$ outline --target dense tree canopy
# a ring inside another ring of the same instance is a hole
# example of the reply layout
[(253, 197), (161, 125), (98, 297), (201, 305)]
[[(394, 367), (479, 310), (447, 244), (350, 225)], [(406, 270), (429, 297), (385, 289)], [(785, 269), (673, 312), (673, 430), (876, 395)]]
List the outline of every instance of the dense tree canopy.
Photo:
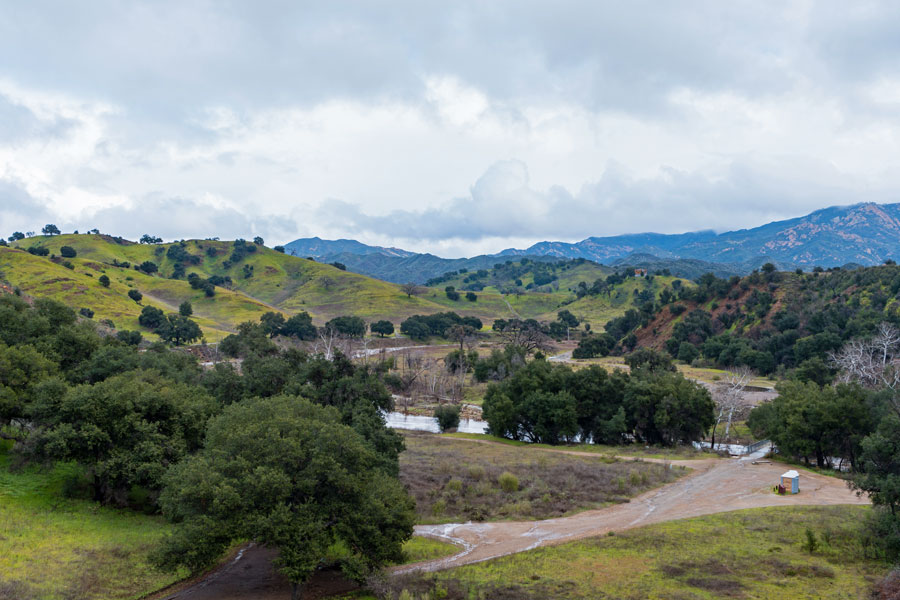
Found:
[(373, 569), (400, 558), (402, 543), (411, 536), (414, 519), (413, 503), (398, 480), (384, 475), (375, 452), (357, 432), (341, 423), (339, 411), (292, 396), (277, 396), (269, 398), (248, 400), (229, 407), (211, 422), (203, 450), (172, 469), (166, 477), (167, 486), (160, 500), (165, 515), (178, 523), (178, 528), (156, 560), (168, 567), (186, 563), (193, 571), (213, 563), (233, 540), (250, 539), (278, 550), (277, 567), (294, 585), (294, 598), (300, 598), (303, 584), (316, 571), (329, 549), (339, 543), (349, 551), (342, 565), (349, 575), (360, 579)]

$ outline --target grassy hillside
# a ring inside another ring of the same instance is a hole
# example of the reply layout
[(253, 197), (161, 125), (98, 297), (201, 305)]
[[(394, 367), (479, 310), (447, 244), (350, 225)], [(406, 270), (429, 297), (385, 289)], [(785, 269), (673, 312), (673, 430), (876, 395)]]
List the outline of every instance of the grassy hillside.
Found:
[[(594, 328), (600, 328), (608, 321), (623, 314), (629, 309), (638, 307), (642, 302), (637, 296), (641, 291), (650, 290), (655, 297), (680, 278), (668, 276), (628, 277), (622, 282), (611, 286), (607, 293), (578, 297), (577, 291), (582, 283), (589, 288), (598, 280), (604, 280), (615, 270), (590, 261), (577, 259), (553, 264), (537, 263), (527, 260), (518, 262), (506, 261), (493, 268), (477, 272), (451, 273), (431, 281), (427, 297), (434, 302), (454, 308), (478, 303), (480, 311), (497, 313), (505, 308), (524, 318), (534, 318), (551, 321), (556, 319), (556, 313), (564, 308), (576, 315), (581, 321), (591, 323)], [(462, 295), (458, 301), (449, 300), (444, 290), (447, 286), (452, 286)], [(476, 289), (477, 300), (473, 303), (466, 300), (465, 293)], [(681, 279), (683, 287), (692, 287), (692, 283)]]
[[(112, 320), (117, 329), (140, 329), (137, 319), (144, 305), (154, 306), (168, 312), (176, 312), (182, 301), (189, 301), (193, 304), (194, 318), (201, 327), (208, 341), (215, 341), (227, 335), (237, 323), (248, 320), (256, 321), (265, 312), (272, 308), (241, 293), (222, 289), (212, 298), (207, 298), (202, 291), (192, 289), (186, 281), (166, 279), (80, 257), (68, 259), (74, 269), (63, 266), (62, 261), (38, 257), (17, 249), (0, 247), (0, 277), (32, 297), (45, 297), (60, 301), (76, 309), (88, 308), (94, 311), (94, 321)], [(136, 289), (144, 295), (140, 305), (127, 296), (130, 289)], [(104, 287), (97, 281), (103, 273), (110, 278), (110, 287)]]
[[(320, 324), (338, 315), (358, 315), (368, 320), (389, 319), (397, 323), (413, 314), (428, 314), (448, 310), (447, 306), (419, 296), (408, 297), (397, 285), (341, 270), (330, 265), (283, 254), (258, 245), (238, 261), (232, 260), (233, 242), (206, 240), (192, 240), (177, 244), (142, 245), (103, 235), (70, 235), (37, 236), (0, 249), (0, 272), (4, 280), (33, 296), (54, 298), (76, 308), (87, 307), (95, 311), (95, 319), (112, 319), (119, 328), (136, 328), (141, 307), (126, 296), (129, 288), (137, 288), (144, 296), (143, 302), (173, 312), (184, 299), (193, 302), (195, 317), (210, 341), (221, 338), (243, 320), (256, 320), (265, 312), (275, 310), (290, 314), (306, 310)], [(230, 278), (230, 283), (217, 286), (215, 297), (207, 298), (203, 291), (191, 288), (186, 279), (193, 272), (205, 278), (217, 276)], [(462, 313), (492, 318), (511, 316), (505, 303), (498, 307), (453, 307)], [(74, 248), (78, 256), (68, 260), (75, 269), (65, 268), (59, 252), (64, 245)], [(148, 260), (158, 266), (158, 273), (150, 276), (132, 268)], [(33, 256), (23, 250), (32, 246), (46, 247), (51, 255), (46, 257)], [(172, 260), (169, 249), (180, 245), (189, 260)], [(104, 273), (112, 280), (109, 288), (103, 288), (96, 280)], [(172, 280), (178, 264), (184, 265), (184, 275)], [(127, 262), (129, 267), (113, 266)]]
[[(96, 320), (111, 319), (119, 329), (138, 329), (137, 319), (143, 305), (151, 305), (173, 313), (184, 300), (193, 303), (194, 316), (209, 342), (219, 340), (245, 320), (255, 321), (268, 310), (289, 314), (307, 311), (318, 325), (339, 315), (357, 315), (368, 321), (388, 319), (397, 325), (409, 315), (451, 311), (480, 318), (487, 327), (497, 318), (520, 317), (554, 321), (557, 312), (564, 307), (596, 327), (636, 306), (635, 290), (648, 285), (657, 295), (673, 278), (656, 277), (651, 283), (631, 277), (607, 294), (575, 298), (580, 281), (589, 285), (613, 272), (608, 268), (582, 259), (557, 263), (505, 262), (482, 273), (458, 273), (410, 298), (395, 284), (338, 269), (331, 265), (288, 255), (248, 242), (237, 255), (234, 241), (195, 240), (166, 244), (139, 244), (107, 235), (69, 235), (39, 236), (20, 241), (9, 248), (0, 248), (0, 278), (32, 296), (53, 298), (76, 308), (91, 308)], [(192, 273), (204, 279), (215, 277), (222, 279), (211, 299), (186, 281)], [(134, 268), (148, 260), (159, 268), (155, 274), (147, 274)], [(464, 294), (459, 300), (450, 300), (443, 290), (452, 284)], [(50, 254), (44, 258), (24, 251), (31, 246), (45, 247)], [(140, 305), (126, 296), (130, 289), (138, 289), (145, 297)], [(64, 260), (60, 255), (63, 246), (74, 248), (77, 257)], [(475, 302), (465, 298), (465, 290), (477, 288)], [(107, 289), (97, 282), (101, 274), (111, 278)]]

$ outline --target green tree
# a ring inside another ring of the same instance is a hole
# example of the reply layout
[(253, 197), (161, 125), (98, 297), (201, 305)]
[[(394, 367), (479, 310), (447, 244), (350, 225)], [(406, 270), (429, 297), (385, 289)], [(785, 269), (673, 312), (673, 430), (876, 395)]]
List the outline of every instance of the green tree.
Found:
[(282, 333), (286, 323), (284, 316), (280, 313), (272, 311), (263, 314), (260, 318), (260, 322), (266, 334), (270, 337), (274, 337)]
[(177, 315), (171, 314), (166, 316), (165, 321), (156, 329), (156, 333), (164, 340), (178, 346), (184, 343), (192, 343), (202, 337), (202, 332), (197, 323), (185, 316), (180, 314)]
[(161, 327), (165, 321), (165, 316), (162, 310), (149, 305), (143, 308), (138, 320), (140, 325), (149, 329), (155, 330)]
[(142, 293), (136, 289), (130, 289), (127, 294), (129, 298), (139, 304), (142, 300)]
[(42, 233), (46, 235), (59, 235), (61, 232), (57, 226), (53, 224), (46, 224), (42, 229)]
[(77, 255), (77, 251), (70, 246), (65, 245), (60, 248), (60, 255), (65, 258), (75, 258)]
[(387, 320), (381, 320), (374, 322), (370, 325), (370, 329), (373, 333), (377, 333), (381, 337), (393, 335), (395, 330), (394, 326), (392, 322)]
[(331, 329), (341, 334), (349, 337), (358, 338), (364, 337), (367, 328), (365, 322), (362, 318), (354, 316), (340, 316), (332, 319), (325, 324), (326, 329)]
[(564, 310), (559, 311), (557, 317), (558, 321), (570, 328), (577, 328), (579, 324), (578, 318), (574, 315), (567, 309), (562, 309)]
[(714, 403), (707, 388), (684, 378), (681, 374), (660, 370), (652, 371), (642, 370), (628, 382), (625, 392), (625, 405), (630, 427), (638, 439), (654, 444), (672, 445), (679, 443), (688, 443), (699, 440), (715, 422)]
[(157, 264), (151, 261), (143, 261), (138, 267), (139, 270), (145, 273), (150, 274), (156, 273), (158, 270)]
[(448, 404), (437, 407), (434, 412), (434, 416), (436, 419), (441, 432), (458, 427), (460, 420), (460, 407), (457, 405), (450, 405)]
[(193, 313), (192, 305), (191, 302), (186, 300), (180, 304), (179, 309), (179, 315), (186, 317), (190, 317)]
[(74, 460), (85, 466), (91, 475), (96, 501), (124, 505), (128, 503), (128, 495), (133, 486), (139, 486), (153, 492), (160, 490), (165, 470), (201, 446), (207, 419), (216, 411), (216, 402), (199, 387), (174, 382), (152, 371), (132, 371), (93, 385), (80, 385), (56, 395), (49, 394), (32, 404), (32, 416), (40, 425), (29, 444), (31, 457), (43, 460)]
[(99, 282), (101, 286), (109, 288), (110, 284), (110, 280), (108, 276), (104, 274), (98, 278), (98, 282)]
[(24, 237), (26, 237), (24, 233), (17, 231), (10, 236), (9, 235), (8, 241), (12, 242), (19, 241), (26, 238)]
[(339, 545), (348, 551), (341, 565), (347, 574), (359, 580), (375, 569), (400, 558), (402, 543), (411, 536), (414, 517), (413, 502), (397, 479), (381, 471), (376, 454), (363, 437), (342, 423), (337, 409), (318, 406), (297, 397), (279, 396), (234, 403), (210, 423), (203, 451), (170, 469), (160, 501), (165, 515), (179, 525), (155, 559), (158, 564), (170, 568), (183, 564), (196, 571), (213, 563), (234, 540), (247, 539), (278, 550), (277, 567), (293, 584), (292, 600), (302, 597), (304, 584), (322, 564), (330, 548)]
[(295, 337), (301, 340), (311, 340), (315, 339), (317, 334), (315, 326), (312, 323), (312, 318), (308, 313), (304, 311), (291, 316), (286, 320), (284, 325), (281, 329), (281, 334), (287, 336)]
[(641, 348), (624, 357), (625, 362), (632, 371), (644, 370), (645, 371), (666, 371), (675, 372), (676, 368), (668, 354), (656, 351), (650, 348)]

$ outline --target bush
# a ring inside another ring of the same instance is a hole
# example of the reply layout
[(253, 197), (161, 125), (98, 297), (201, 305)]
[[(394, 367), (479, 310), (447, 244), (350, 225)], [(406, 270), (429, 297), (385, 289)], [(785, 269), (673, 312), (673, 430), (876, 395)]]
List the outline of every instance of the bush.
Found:
[(62, 246), (60, 249), (60, 255), (65, 258), (76, 258), (77, 254), (76, 250), (70, 246)]
[(499, 477), (498, 482), (501, 488), (504, 492), (511, 493), (517, 491), (519, 488), (519, 480), (515, 475), (505, 470)]
[(156, 273), (158, 271), (158, 267), (155, 262), (149, 261), (143, 261), (138, 267), (139, 270), (145, 273), (150, 274)]
[(38, 246), (32, 246), (27, 249), (27, 252), (33, 255), (38, 256), (48, 256), (50, 251), (46, 247)]
[(476, 302), (477, 300), (477, 295), (473, 292), (470, 291), (466, 293), (466, 299), (471, 302)]
[(108, 276), (104, 274), (99, 277), (98, 281), (103, 287), (107, 287), (107, 289), (110, 285), (110, 280)]
[(458, 427), (460, 420), (460, 407), (455, 405), (443, 405), (434, 410), (434, 415), (442, 432)]
[(89, 319), (92, 319), (94, 315), (94, 311), (89, 308), (83, 307), (79, 309), (79, 314)]
[(116, 338), (120, 341), (128, 345), (137, 346), (141, 343), (142, 339), (142, 334), (137, 331), (121, 330), (116, 333)]
[(128, 297), (135, 301), (135, 302), (140, 303), (142, 299), (142, 293), (135, 289), (130, 289), (128, 292)]

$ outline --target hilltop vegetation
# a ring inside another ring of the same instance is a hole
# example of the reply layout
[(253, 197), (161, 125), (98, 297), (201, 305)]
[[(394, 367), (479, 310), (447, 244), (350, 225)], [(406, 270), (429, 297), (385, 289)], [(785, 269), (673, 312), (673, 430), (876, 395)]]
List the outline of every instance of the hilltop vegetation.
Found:
[[(368, 322), (387, 321), (397, 328), (405, 318), (451, 311), (490, 324), (498, 319), (531, 318), (552, 322), (561, 308), (566, 307), (582, 322), (600, 324), (641, 303), (640, 293), (658, 294), (677, 279), (669, 277), (638, 279), (624, 278), (608, 295), (584, 297), (577, 290), (614, 272), (589, 261), (534, 262), (527, 259), (498, 263), (489, 269), (443, 276), (440, 284), (407, 292), (398, 285), (355, 274), (333, 265), (324, 264), (265, 247), (261, 239), (250, 241), (191, 240), (166, 244), (152, 236), (144, 236), (142, 244), (98, 233), (14, 237), (8, 247), (0, 247), (0, 280), (30, 296), (54, 299), (92, 315), (93, 320), (111, 322), (116, 329), (138, 330), (142, 308), (149, 306), (174, 315), (185, 301), (191, 304), (195, 320), (207, 341), (217, 341), (234, 331), (240, 322), (257, 322), (263, 314), (274, 311), (285, 316), (306, 312), (318, 326), (338, 316), (357, 316)], [(448, 292), (446, 288), (455, 286), (460, 292)], [(143, 333), (153, 338), (153, 332), (144, 328)]]
[(710, 274), (703, 276), (695, 287), (683, 288), (673, 295), (667, 295), (626, 319), (612, 322), (605, 328), (619, 341), (632, 334), (634, 345), (664, 349), (674, 357), (698, 364), (727, 368), (745, 365), (762, 374), (793, 373), (802, 379), (824, 383), (830, 381), (835, 372), (829, 362), (829, 354), (838, 350), (850, 339), (871, 336), (882, 322), (900, 324), (900, 266), (886, 265), (853, 270), (816, 270), (810, 273), (778, 272), (770, 265), (743, 278), (720, 279)]

